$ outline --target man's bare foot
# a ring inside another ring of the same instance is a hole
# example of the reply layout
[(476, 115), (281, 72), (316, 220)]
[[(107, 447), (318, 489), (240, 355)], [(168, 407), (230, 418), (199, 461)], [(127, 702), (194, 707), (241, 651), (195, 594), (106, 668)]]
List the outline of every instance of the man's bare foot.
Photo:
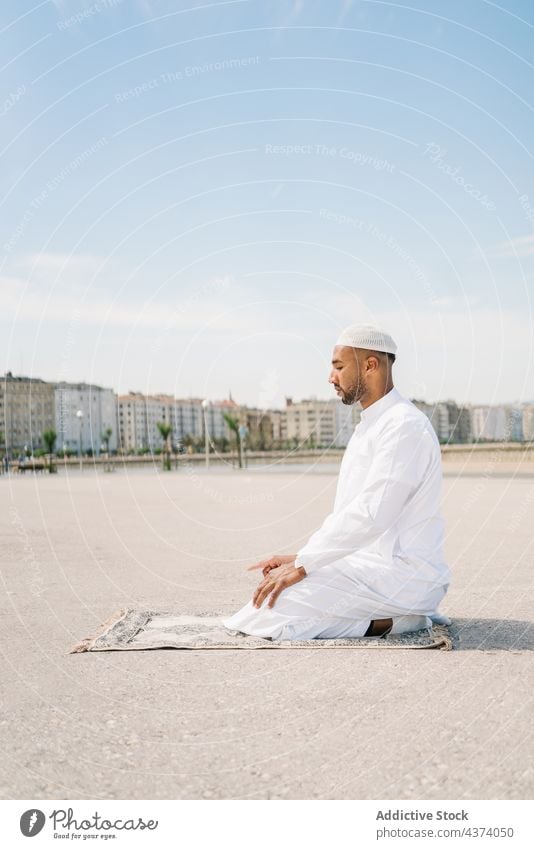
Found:
[(365, 636), (380, 636), (389, 632), (393, 625), (393, 621), (390, 617), (389, 619), (380, 619), (372, 620), (366, 633)]

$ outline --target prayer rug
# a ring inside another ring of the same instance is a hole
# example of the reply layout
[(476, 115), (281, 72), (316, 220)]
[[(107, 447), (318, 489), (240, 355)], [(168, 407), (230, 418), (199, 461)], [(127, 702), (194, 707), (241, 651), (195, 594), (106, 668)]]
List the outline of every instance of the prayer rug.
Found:
[(69, 652), (165, 649), (339, 649), (437, 649), (449, 651), (454, 647), (448, 626), (436, 624), (430, 629), (390, 636), (330, 639), (276, 640), (248, 635), (226, 628), (221, 621), (228, 617), (212, 612), (203, 612), (192, 615), (131, 609), (125, 609), (116, 612), (91, 635), (72, 648)]

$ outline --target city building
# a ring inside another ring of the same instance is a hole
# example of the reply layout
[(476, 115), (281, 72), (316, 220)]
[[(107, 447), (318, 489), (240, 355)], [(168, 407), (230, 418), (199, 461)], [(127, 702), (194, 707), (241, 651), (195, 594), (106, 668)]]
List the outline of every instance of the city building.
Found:
[[(147, 395), (137, 392), (131, 392), (126, 395), (118, 395), (119, 445), (119, 450), (123, 452), (138, 451), (154, 451), (163, 447), (163, 441), (158, 426), (158, 422), (173, 425), (173, 407), (175, 399), (169, 395)], [(171, 432), (171, 439), (175, 440), (176, 435)]]
[[(231, 439), (231, 431), (223, 415), (229, 415), (233, 418), (240, 420), (240, 408), (231, 397), (229, 400), (217, 401), (209, 401), (206, 406), (202, 408), (205, 416), (210, 439)], [(239, 422), (246, 425), (246, 422)]]
[(534, 441), (534, 404), (526, 404), (522, 411), (522, 424), (523, 440), (529, 442)]
[(105, 449), (105, 439), (106, 431), (110, 430), (109, 443), (109, 452), (116, 452), (118, 445), (118, 425), (116, 396), (113, 390), (85, 383), (72, 383), (62, 382), (54, 385), (55, 405), (55, 428), (57, 435), (56, 449), (58, 453), (65, 451), (84, 454), (89, 452), (96, 457)]
[(7, 372), (0, 385), (0, 430), (2, 447), (10, 458), (14, 458), (23, 452), (31, 455), (35, 450), (46, 448), (43, 438), (44, 431), (55, 430), (54, 385), (40, 379), (21, 376), (15, 377), (11, 372)]
[(171, 422), (173, 430), (173, 440), (176, 445), (186, 436), (200, 439), (203, 435), (203, 414), (202, 401), (199, 399), (174, 399), (171, 414)]
[[(241, 407), (239, 417), (240, 423), (247, 428), (246, 445), (250, 450), (264, 451), (273, 449), (279, 446), (279, 418), (270, 411), (256, 408)], [(275, 421), (278, 421), (277, 433), (275, 438)]]
[(510, 434), (509, 441), (523, 441), (524, 437), (523, 432), (523, 411), (522, 407), (515, 405), (506, 408), (507, 422), (507, 432)]
[(186, 436), (200, 440), (204, 439), (204, 428), (206, 422), (210, 440), (231, 439), (231, 432), (224, 418), (225, 412), (239, 419), (240, 409), (233, 400), (209, 402), (205, 407), (201, 399), (177, 399), (169, 395), (145, 395), (136, 391), (118, 397), (118, 406), (120, 449), (125, 452), (143, 450), (154, 451), (163, 448), (163, 440), (159, 431), (158, 422), (168, 423), (171, 427), (171, 445), (178, 446)]
[(430, 420), (437, 434), (440, 443), (446, 443), (449, 441), (450, 431), (449, 404), (446, 402), (438, 402), (432, 405), (431, 410)]
[[(344, 448), (348, 443), (361, 415), (361, 404), (345, 405), (339, 399), (319, 400), (314, 397), (296, 402), (287, 397), (285, 409), (267, 409), (238, 405), (231, 396), (226, 400), (179, 399), (167, 394), (144, 395), (138, 391), (118, 396), (111, 389), (84, 383), (53, 383), (7, 372), (0, 385), (0, 452), (6, 451), (11, 458), (45, 448), (43, 433), (47, 430), (56, 430), (56, 451), (101, 453), (105, 445), (107, 432), (111, 431), (108, 448), (112, 452), (157, 451), (163, 449), (163, 440), (157, 424), (163, 422), (171, 427), (171, 444), (175, 447), (188, 441), (198, 448), (203, 445), (207, 428), (209, 439), (220, 450), (235, 446), (235, 435), (225, 419), (228, 414), (242, 427), (246, 427), (246, 445), (249, 450), (271, 450), (279, 448)], [(458, 405), (452, 399), (431, 403), (418, 399), (411, 400), (429, 418), (441, 443), (460, 443), (534, 440), (534, 404)]]
[(446, 404), (448, 415), (449, 433), (447, 441), (453, 443), (470, 443), (472, 440), (472, 434), (471, 411), (469, 407), (457, 405), (454, 401), (448, 401)]
[(492, 406), (487, 405), (473, 407), (471, 413), (472, 417), (473, 435), (475, 441), (521, 441), (525, 438), (523, 434), (524, 426), (524, 411), (522, 407), (513, 405), (500, 405)]
[(413, 404), (430, 419), (440, 443), (470, 443), (473, 438), (472, 417), (470, 408), (466, 406), (458, 406), (455, 401), (450, 400), (433, 404), (417, 399), (411, 399)]
[(282, 444), (282, 431), (283, 411), (279, 409), (271, 409), (266, 411), (270, 419), (272, 428), (273, 440), (273, 446), (276, 448), (281, 448)]
[(355, 426), (359, 422), (361, 409), (360, 405), (343, 405), (341, 401), (337, 399), (326, 400), (304, 399), (299, 402), (293, 402), (293, 398), (286, 398), (286, 408), (282, 411), (281, 428), (281, 436), (283, 442), (309, 448), (346, 447)]
[(411, 399), (413, 404), (429, 418), (439, 439), (440, 443), (446, 443), (449, 439), (450, 430), (449, 417), (449, 411), (447, 403), (441, 402), (431, 404), (425, 401), (417, 399)]
[(473, 406), (471, 410), (473, 434), (474, 441), (484, 441), (493, 442), (504, 438), (505, 426), (504, 412), (502, 408), (491, 407), (488, 405), (481, 406)]

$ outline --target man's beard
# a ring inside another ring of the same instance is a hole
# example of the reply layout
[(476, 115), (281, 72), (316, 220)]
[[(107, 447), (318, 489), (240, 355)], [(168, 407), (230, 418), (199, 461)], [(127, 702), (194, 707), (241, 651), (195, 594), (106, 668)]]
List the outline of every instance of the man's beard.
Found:
[(364, 382), (358, 380), (350, 389), (346, 391), (342, 391), (341, 399), (343, 404), (347, 405), (351, 405), (360, 399), (365, 390), (365, 386)]

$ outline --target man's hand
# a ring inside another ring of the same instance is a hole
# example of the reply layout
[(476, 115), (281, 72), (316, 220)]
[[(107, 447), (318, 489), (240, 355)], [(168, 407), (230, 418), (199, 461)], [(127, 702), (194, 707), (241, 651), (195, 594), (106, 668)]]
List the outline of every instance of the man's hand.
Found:
[(306, 577), (306, 573), (303, 567), (296, 568), (292, 563), (279, 566), (273, 572), (269, 571), (254, 593), (252, 601), (254, 607), (260, 608), (266, 597), (270, 595), (267, 607), (272, 608), (277, 598), (284, 589), (294, 584), (299, 582)]
[(274, 555), (267, 559), (247, 567), (247, 570), (252, 570), (261, 569), (263, 573), (264, 577), (266, 577), (272, 569), (276, 569), (283, 565), (293, 564), (295, 562), (297, 555)]

